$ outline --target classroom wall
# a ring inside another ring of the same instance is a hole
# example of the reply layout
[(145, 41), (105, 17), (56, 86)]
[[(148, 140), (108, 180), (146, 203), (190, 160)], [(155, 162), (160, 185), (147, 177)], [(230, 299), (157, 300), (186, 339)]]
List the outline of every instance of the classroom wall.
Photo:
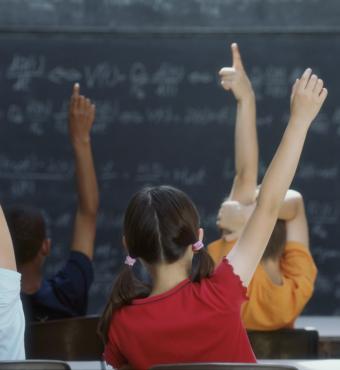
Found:
[(215, 226), (216, 210), (230, 188), (233, 175), (233, 131), (235, 115), (235, 101), (219, 87), (217, 70), (231, 62), (229, 44), (234, 41), (238, 42), (256, 92), (258, 108), (258, 129), (261, 153), (260, 178), (269, 162), (283, 132), (289, 112), (289, 96), (291, 83), (305, 67), (311, 67), (324, 78), (329, 89), (329, 98), (309, 135), (294, 186), (304, 194), (311, 233), (311, 249), (320, 270), (315, 295), (306, 310), (308, 314), (340, 314), (339, 229), (340, 194), (338, 190), (340, 117), (338, 69), (340, 53), (338, 16), (339, 6), (337, 1), (306, 0), (99, 0), (2, 0), (0, 4), (0, 113), (1, 123), (0, 148), (0, 196), (3, 204), (24, 203), (33, 204), (44, 209), (53, 242), (53, 252), (47, 267), (48, 275), (58, 270), (67, 256), (76, 201), (74, 190), (72, 154), (67, 135), (67, 105), (72, 83), (79, 80), (83, 92), (93, 98), (97, 106), (97, 118), (93, 131), (93, 146), (101, 193), (101, 200), (95, 258), (96, 279), (91, 291), (90, 313), (100, 311), (123, 258), (121, 250), (121, 219), (130, 195), (143, 185), (167, 183), (180, 187), (192, 196), (200, 210), (208, 242), (219, 236)]

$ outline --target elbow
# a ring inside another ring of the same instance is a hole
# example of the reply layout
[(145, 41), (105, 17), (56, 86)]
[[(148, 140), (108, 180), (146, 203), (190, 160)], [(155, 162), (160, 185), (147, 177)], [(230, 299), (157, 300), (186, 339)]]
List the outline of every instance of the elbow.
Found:
[(89, 205), (86, 211), (89, 217), (96, 219), (98, 212), (99, 204), (99, 200), (96, 201)]
[(92, 219), (95, 220), (96, 220), (98, 212), (98, 207), (91, 207), (87, 209), (86, 212), (87, 217)]
[(286, 196), (285, 200), (286, 202), (286, 199), (294, 205), (296, 211), (296, 215), (299, 212), (304, 212), (305, 207), (304, 204), (304, 200), (302, 194), (297, 191), (290, 189), (289, 189)]
[(79, 206), (79, 212), (83, 215), (87, 217), (89, 219), (93, 219), (94, 221), (97, 217), (99, 206), (99, 197), (97, 196), (98, 197), (93, 197), (93, 199), (85, 205)]
[(287, 192), (286, 197), (288, 199), (292, 199), (298, 203), (303, 204), (304, 202), (304, 201), (303, 197), (301, 193), (295, 190), (291, 189), (290, 188)]
[(98, 212), (99, 206), (99, 196), (97, 192), (95, 196), (94, 196), (89, 208), (89, 212), (94, 216), (96, 217)]
[(296, 195), (296, 199), (297, 205), (300, 209), (304, 209), (305, 207), (304, 203), (304, 199), (301, 193), (295, 192), (297, 193)]

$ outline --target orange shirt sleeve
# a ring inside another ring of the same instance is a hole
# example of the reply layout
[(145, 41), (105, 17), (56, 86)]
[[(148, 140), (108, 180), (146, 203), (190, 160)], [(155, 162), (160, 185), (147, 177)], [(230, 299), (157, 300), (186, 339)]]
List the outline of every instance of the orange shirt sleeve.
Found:
[(281, 259), (281, 269), (283, 277), (283, 285), (278, 285), (274, 284), (264, 270), (260, 264), (257, 269), (251, 283), (248, 288), (249, 301), (244, 304), (242, 312), (243, 321), (248, 329), (259, 330), (272, 330), (285, 327), (292, 327), (295, 320), (302, 310), (312, 295), (314, 288), (314, 284), (317, 273), (317, 269), (310, 253), (304, 245), (296, 242), (287, 242), (284, 254)]
[(236, 241), (228, 242), (221, 238), (221, 239), (215, 241), (209, 244), (207, 248), (208, 252), (214, 261), (215, 265), (218, 265), (222, 260), (230, 251), (234, 245)]

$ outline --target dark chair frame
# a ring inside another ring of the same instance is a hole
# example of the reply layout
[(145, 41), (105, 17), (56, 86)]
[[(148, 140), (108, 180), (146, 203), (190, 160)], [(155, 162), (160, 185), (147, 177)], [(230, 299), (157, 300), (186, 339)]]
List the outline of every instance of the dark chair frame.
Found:
[(80, 317), (35, 323), (31, 323), (26, 330), (26, 355), (28, 359), (55, 359), (65, 361), (102, 361), (102, 356), (104, 349), (104, 345), (96, 332), (99, 319), (99, 316), (88, 316), (84, 317)]
[(24, 360), (22, 361), (0, 361), (0, 370), (71, 370), (71, 367), (66, 362), (54, 360)]
[(179, 363), (177, 364), (173, 364), (157, 365), (153, 366), (148, 370), (196, 370), (194, 369), (201, 370), (299, 370), (295, 367), (290, 365), (256, 364), (232, 363)]
[(257, 359), (318, 359), (319, 337), (317, 330), (297, 329), (279, 329), (281, 330), (269, 331), (256, 331), (248, 330), (248, 336)]

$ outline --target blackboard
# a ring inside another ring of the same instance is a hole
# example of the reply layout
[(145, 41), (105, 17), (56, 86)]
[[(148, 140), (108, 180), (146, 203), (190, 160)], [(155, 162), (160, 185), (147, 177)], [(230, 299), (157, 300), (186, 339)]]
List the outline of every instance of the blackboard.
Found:
[(115, 35), (38, 35), (29, 33), (15, 36), (7, 34), (0, 37), (0, 114), (1, 124), (0, 147), (0, 197), (4, 204), (26, 202), (43, 208), (49, 221), (54, 250), (47, 266), (48, 275), (57, 270), (67, 254), (75, 205), (72, 156), (67, 134), (67, 105), (72, 83), (79, 80), (83, 91), (96, 101), (97, 117), (92, 140), (100, 186), (101, 200), (95, 258), (96, 279), (91, 291), (90, 313), (99, 312), (110, 289), (113, 277), (123, 260), (121, 244), (121, 221), (124, 209), (131, 194), (145, 184), (169, 183), (188, 192), (198, 205), (206, 232), (206, 242), (219, 237), (215, 225), (216, 211), (230, 187), (233, 174), (233, 132), (235, 113), (235, 101), (219, 87), (217, 72), (221, 66), (230, 64), (229, 43), (236, 40), (239, 44), (250, 76), (256, 90), (258, 109), (258, 126), (261, 154), (261, 175), (274, 153), (287, 121), (291, 83), (305, 67), (311, 67), (323, 77), (329, 89), (328, 101), (309, 135), (294, 186), (304, 193), (311, 232), (311, 247), (319, 268), (316, 293), (305, 312), (311, 314), (339, 314), (340, 293), (339, 213), (340, 208), (339, 179), (340, 108), (338, 102), (340, 86), (337, 76), (340, 52), (337, 34), (233, 34), (151, 35), (141, 34), (131, 37)]
[(339, 30), (339, 17), (340, 13), (338, 0), (192, 0), (48, 0), (0, 0), (0, 29), (10, 29), (15, 32), (27, 29), (44, 32), (48, 30), (89, 31), (146, 32), (190, 32), (194, 29), (198, 32), (219, 31), (257, 31), (264, 32), (281, 31), (290, 32), (294, 31), (327, 32), (335, 29)]

